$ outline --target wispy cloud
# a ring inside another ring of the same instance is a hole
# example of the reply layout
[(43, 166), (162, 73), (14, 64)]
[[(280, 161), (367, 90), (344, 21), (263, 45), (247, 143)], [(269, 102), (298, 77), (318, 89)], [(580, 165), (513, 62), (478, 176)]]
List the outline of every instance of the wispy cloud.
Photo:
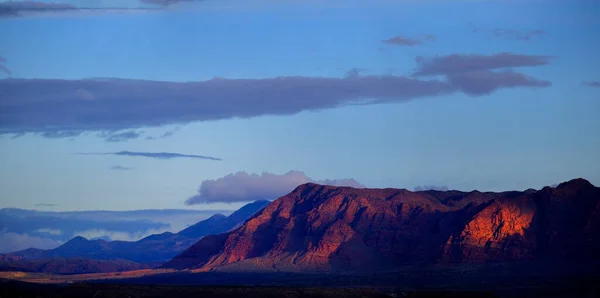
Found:
[(587, 81), (582, 83), (585, 84), (583, 85), (590, 87), (596, 88), (600, 88), (600, 81)]
[(177, 1), (171, 0), (156, 1), (148, 0), (140, 0), (140, 3), (147, 4), (160, 5), (160, 7), (132, 7), (118, 6), (114, 7), (98, 6), (79, 6), (68, 3), (66, 0), (61, 3), (56, 3), (37, 1), (8, 1), (0, 2), (0, 18), (21, 17), (35, 16), (42, 14), (54, 14), (75, 13), (79, 14), (88, 13), (116, 13), (139, 12), (153, 11), (162, 10), (170, 4), (173, 4), (179, 2), (185, 2), (182, 0)]
[[(10, 70), (5, 66), (7, 59), (1, 56), (0, 57), (0, 72), (4, 72), (8, 75), (10, 76), (11, 74)], [(0, 14), (0, 16), (2, 12), (0, 7)]]
[[(0, 79), (0, 134), (40, 133), (62, 131), (119, 131), (168, 125), (180, 125), (193, 122), (237, 118), (248, 118), (266, 115), (291, 115), (304, 111), (315, 111), (355, 104), (376, 104), (392, 102), (403, 102), (419, 98), (446, 95), (461, 92), (471, 96), (480, 96), (502, 88), (525, 87), (549, 87), (549, 82), (535, 79), (516, 72), (510, 72), (508, 68), (547, 65), (551, 57), (503, 53), (494, 55), (453, 55), (428, 58), (417, 58), (417, 70), (413, 76), (379, 75), (361, 75), (359, 70), (353, 70), (347, 77), (304, 77), (298, 76), (255, 79), (229, 79), (219, 78), (196, 82), (173, 82), (121, 79), (56, 80), (48, 79)], [(129, 137), (138, 137), (133, 132)], [(439, 75), (446, 77), (440, 80)], [(504, 71), (491, 72), (499, 69)]]
[(149, 140), (157, 140), (172, 137), (179, 129), (179, 127), (176, 128), (165, 132), (161, 135), (153, 137), (154, 136), (148, 136), (144, 139)]
[(495, 29), (491, 31), (492, 36), (496, 37), (501, 38), (512, 40), (529, 41), (547, 34), (544, 30), (528, 30), (506, 29)]
[(428, 75), (444, 75), (458, 73), (462, 73), (474, 71), (483, 71), (507, 68), (522, 67), (530, 67), (548, 65), (554, 57), (549, 56), (531, 55), (525, 55), (505, 52), (492, 55), (480, 55), (474, 54), (468, 55), (456, 54), (443, 56), (439, 56), (431, 58), (423, 57), (417, 57), (416, 60), (418, 67), (415, 75), (419, 76)]
[(53, 207), (60, 206), (56, 204), (44, 203), (40, 203), (32, 205), (35, 207)]
[(430, 76), (445, 76), (448, 83), (465, 93), (474, 96), (489, 94), (500, 88), (507, 88), (522, 87), (539, 88), (551, 86), (550, 81), (540, 80), (535, 78), (512, 70), (512, 68), (541, 66), (549, 64), (553, 57), (548, 56), (530, 55), (525, 55), (510, 53), (500, 53), (493, 55), (464, 55), (456, 54), (429, 58), (417, 57), (416, 61), (418, 65), (416, 72), (413, 75), (417, 77)]
[(138, 157), (142, 157), (158, 159), (171, 159), (180, 158), (203, 159), (212, 160), (216, 161), (220, 161), (223, 159), (219, 158), (199, 155), (185, 154), (166, 152), (142, 152), (122, 151), (117, 152), (95, 153), (73, 153), (79, 155), (112, 155), (121, 156)]
[(341, 179), (313, 180), (300, 171), (291, 171), (283, 175), (269, 173), (255, 174), (249, 174), (245, 172), (238, 172), (213, 180), (206, 180), (202, 181), (197, 194), (187, 199), (185, 204), (189, 205), (222, 202), (226, 203), (243, 202), (261, 200), (273, 200), (290, 192), (299, 185), (304, 183), (313, 182), (321, 184), (339, 186), (349, 186), (361, 188), (365, 186), (353, 179)]
[(129, 130), (131, 131), (101, 133), (100, 136), (104, 138), (106, 142), (122, 142), (130, 140), (139, 138), (143, 133), (144, 132)]
[(76, 137), (81, 135), (84, 133), (81, 131), (47, 131), (49, 132), (44, 132), (40, 134), (42, 137), (55, 139), (53, 138), (65, 138)]
[(135, 168), (130, 167), (120, 166), (116, 165), (118, 166), (114, 166), (110, 167), (111, 170), (122, 171), (126, 171), (134, 169)]
[(411, 38), (403, 36), (397, 35), (399, 36), (395, 36), (388, 39), (382, 40), (382, 42), (389, 45), (402, 46), (413, 46), (420, 45), (427, 41), (432, 41), (436, 40), (436, 36), (434, 35), (426, 35), (422, 37), (415, 38)]

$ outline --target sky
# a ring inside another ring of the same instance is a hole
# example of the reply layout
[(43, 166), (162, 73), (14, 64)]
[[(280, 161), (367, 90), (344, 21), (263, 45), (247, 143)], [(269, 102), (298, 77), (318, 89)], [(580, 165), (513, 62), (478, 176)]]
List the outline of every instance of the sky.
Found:
[(600, 58), (600, 3), (596, 1), (516, 0), (494, 1), (441, 0), (313, 1), (228, 0), (218, 1), (66, 0), (36, 7), (0, 1), (0, 206), (52, 211), (83, 210), (188, 209), (233, 210), (254, 199), (275, 199), (300, 183), (311, 182), (364, 187), (430, 188), (492, 191), (533, 189), (580, 177), (600, 186)]

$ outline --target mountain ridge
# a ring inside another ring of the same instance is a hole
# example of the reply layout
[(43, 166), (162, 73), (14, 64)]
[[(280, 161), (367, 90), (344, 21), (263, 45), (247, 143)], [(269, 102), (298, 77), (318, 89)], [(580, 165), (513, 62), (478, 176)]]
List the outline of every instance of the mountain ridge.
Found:
[(323, 271), (382, 270), (415, 263), (480, 262), (512, 261), (536, 259), (571, 259), (598, 258), (593, 249), (600, 247), (600, 190), (584, 179), (578, 178), (560, 184), (555, 188), (547, 187), (537, 190), (495, 192), (429, 191), (414, 192), (404, 189), (359, 189), (327, 186), (311, 183), (300, 185), (289, 194), (279, 198), (247, 220), (241, 227), (224, 234), (207, 236), (165, 264), (163, 268), (190, 269), (200, 271), (220, 270), (229, 271)]

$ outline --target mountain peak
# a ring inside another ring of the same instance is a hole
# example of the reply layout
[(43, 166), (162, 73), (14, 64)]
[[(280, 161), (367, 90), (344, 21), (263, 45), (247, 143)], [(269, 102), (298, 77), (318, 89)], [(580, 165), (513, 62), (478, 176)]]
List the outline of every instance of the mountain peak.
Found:
[(561, 183), (556, 187), (557, 189), (572, 188), (580, 189), (593, 187), (595, 186), (585, 179), (581, 178), (575, 178), (577, 179), (572, 179), (572, 180)]

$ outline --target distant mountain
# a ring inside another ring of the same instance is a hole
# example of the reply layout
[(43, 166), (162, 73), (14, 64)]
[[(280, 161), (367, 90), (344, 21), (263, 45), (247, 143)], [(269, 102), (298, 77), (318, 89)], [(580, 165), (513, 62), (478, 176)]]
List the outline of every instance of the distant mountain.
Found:
[(57, 248), (48, 250), (32, 249), (11, 253), (10, 256), (17, 257), (27, 260), (52, 259), (59, 258), (84, 258), (98, 260), (127, 260), (139, 263), (150, 264), (158, 264), (166, 261), (183, 251), (203, 237), (210, 234), (225, 233), (240, 224), (267, 205), (270, 201), (257, 201), (246, 205), (228, 216), (217, 214), (177, 233), (166, 232), (161, 234), (151, 235), (135, 242), (121, 241), (89, 240), (81, 236), (75, 237)]
[(163, 268), (234, 271), (371, 271), (392, 270), (407, 264), (434, 264), (456, 262), (468, 263), (531, 260), (563, 261), (568, 260), (598, 260), (600, 248), (600, 189), (583, 179), (576, 179), (556, 186), (535, 190), (499, 192), (423, 191), (413, 192), (403, 189), (359, 189), (327, 186), (310, 183), (299, 186), (293, 192), (274, 201), (238, 228), (228, 233), (205, 237), (163, 266)]

